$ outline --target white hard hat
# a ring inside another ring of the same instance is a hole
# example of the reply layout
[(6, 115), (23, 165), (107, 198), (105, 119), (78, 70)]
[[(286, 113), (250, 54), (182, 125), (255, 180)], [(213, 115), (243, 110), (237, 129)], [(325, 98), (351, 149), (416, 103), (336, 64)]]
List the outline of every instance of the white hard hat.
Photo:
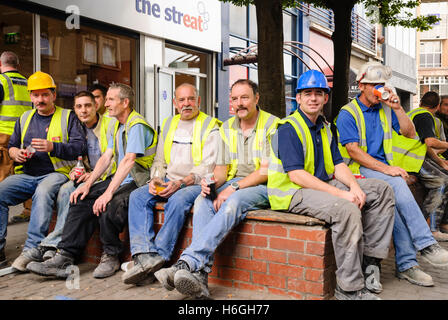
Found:
[(375, 61), (370, 61), (361, 66), (356, 78), (356, 81), (362, 83), (384, 83), (392, 77), (392, 70), (389, 66), (385, 66), (379, 62)]

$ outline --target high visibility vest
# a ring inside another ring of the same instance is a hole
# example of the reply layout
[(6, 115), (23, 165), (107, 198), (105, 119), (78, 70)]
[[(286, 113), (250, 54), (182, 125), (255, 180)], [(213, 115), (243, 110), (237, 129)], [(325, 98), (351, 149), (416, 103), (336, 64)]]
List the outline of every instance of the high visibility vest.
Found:
[[(269, 138), (271, 150), (270, 155), (270, 161), (268, 171), (268, 182), (267, 186), (270, 205), (273, 210), (288, 210), (290, 205), (291, 200), (296, 191), (303, 187), (291, 181), (287, 173), (284, 171), (282, 163), (277, 154), (272, 147), (272, 139), (275, 135), (271, 134)], [(313, 140), (308, 126), (300, 113), (296, 111), (292, 114), (278, 123), (278, 126), (285, 123), (290, 123), (295, 130), (302, 144), (304, 157), (304, 170), (314, 176), (315, 170), (315, 160), (314, 155), (315, 153)], [(330, 146), (333, 138), (329, 124), (325, 123), (320, 132), (322, 144), (325, 169), (328, 179), (332, 179), (335, 169)]]
[[(51, 119), (47, 134), (47, 140), (56, 143), (69, 143), (68, 122), (71, 110), (62, 108), (55, 106), (55, 111)], [(48, 155), (53, 165), (55, 171), (63, 174), (69, 177), (69, 173), (76, 164), (77, 160), (66, 160), (51, 156), (49, 151)], [(21, 144), (23, 144), (25, 136), (31, 120), (37, 109), (33, 109), (25, 112), (20, 118), (21, 136)], [(23, 173), (23, 165), (15, 166), (15, 173), (18, 174)]]
[[(114, 135), (115, 126), (117, 119), (109, 116), (105, 113), (104, 115), (99, 115), (100, 127), (100, 133), (99, 142), (101, 153), (102, 154), (105, 152), (108, 146), (108, 142)], [(116, 171), (117, 167), (117, 164), (114, 157), (112, 160), (112, 164), (109, 167), (107, 171), (103, 174), (102, 179), (105, 180), (109, 176), (113, 175)]]
[[(442, 132), (443, 134), (443, 126), (440, 120), (435, 117), (431, 112), (426, 109), (422, 107), (418, 107), (418, 108), (412, 110), (407, 113), (407, 114), (410, 118), (412, 121), (417, 115), (426, 113), (430, 115), (434, 123), (434, 129), (437, 139), (442, 140), (441, 137)], [(441, 154), (437, 154), (440, 158), (445, 159)]]
[[(386, 159), (389, 165), (399, 166), (409, 172), (419, 172), (425, 158), (426, 150), (426, 145), (422, 145), (417, 137), (413, 139), (405, 137), (396, 133), (392, 127), (392, 116), (390, 107), (382, 107), (379, 111), (380, 119), (384, 134), (383, 137), (383, 147)], [(366, 128), (363, 113), (355, 98), (348, 104), (340, 109), (345, 110), (349, 112), (355, 120), (358, 131), (360, 137), (359, 146), (363, 151), (367, 152)], [(359, 167), (361, 166), (350, 157), (347, 150), (339, 141), (338, 146), (345, 163), (346, 163), (354, 174), (360, 174)]]
[[(202, 152), (205, 142), (211, 131), (216, 125), (216, 124), (221, 125), (221, 121), (215, 118), (209, 116), (203, 112), (199, 112), (199, 114), (196, 118), (194, 126), (192, 140), (192, 156), (194, 165), (197, 166), (202, 162)], [(165, 162), (169, 165), (171, 158), (171, 150), (176, 129), (180, 120), (180, 116), (179, 114), (172, 117), (169, 117), (164, 120), (162, 124), (161, 133), (164, 139), (164, 152)]]
[(7, 72), (9, 73), (0, 74), (0, 84), (3, 88), (4, 94), (4, 99), (0, 103), (0, 133), (12, 135), (15, 123), (23, 113), (32, 109), (32, 105), (29, 92), (27, 90), (27, 79), (19, 73), (15, 72)]
[[(268, 154), (263, 155), (263, 147), (266, 143), (268, 136), (276, 127), (277, 122), (281, 119), (260, 109), (256, 126), (256, 134), (252, 149), (252, 161), (255, 166), (255, 170), (258, 170), (264, 157), (267, 159), (270, 158)], [(233, 117), (224, 122), (220, 129), (220, 134), (226, 146), (228, 152), (230, 152), (231, 164), (227, 174), (227, 181), (234, 178), (236, 174), (239, 160), (237, 156), (244, 157), (244, 155), (238, 155), (237, 148), (238, 130), (234, 128), (235, 117)]]
[[(152, 144), (146, 147), (145, 150), (144, 156), (135, 159), (135, 164), (131, 170), (130, 173), (138, 187), (144, 185), (149, 178), (150, 173), (149, 170), (154, 160), (157, 142), (157, 134), (155, 130), (148, 124), (145, 118), (134, 110), (132, 110), (127, 119), (124, 130), (124, 138), (123, 142), (124, 146), (124, 153), (126, 148), (128, 137), (129, 130), (136, 124), (142, 124), (149, 128), (153, 134), (153, 139)], [(120, 123), (116, 121), (114, 126), (113, 141), (113, 147), (114, 159), (115, 163), (119, 164), (118, 157), (118, 147), (116, 143), (118, 131)]]

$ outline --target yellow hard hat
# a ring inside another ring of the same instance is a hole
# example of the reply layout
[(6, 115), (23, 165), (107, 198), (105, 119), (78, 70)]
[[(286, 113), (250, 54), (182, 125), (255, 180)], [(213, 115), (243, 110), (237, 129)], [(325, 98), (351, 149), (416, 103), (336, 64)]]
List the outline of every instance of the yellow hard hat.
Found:
[(39, 71), (37, 71), (29, 77), (27, 87), (28, 91), (43, 89), (52, 88), (56, 88), (56, 85), (53, 79), (49, 74)]

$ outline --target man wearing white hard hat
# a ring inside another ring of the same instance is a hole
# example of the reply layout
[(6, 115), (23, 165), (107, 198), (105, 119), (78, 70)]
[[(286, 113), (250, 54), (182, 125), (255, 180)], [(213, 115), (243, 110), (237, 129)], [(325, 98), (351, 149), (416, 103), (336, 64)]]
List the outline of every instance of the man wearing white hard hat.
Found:
[[(397, 277), (422, 286), (434, 286), (432, 277), (421, 270), (416, 259), (417, 252), (420, 252), (422, 258), (432, 265), (440, 267), (448, 266), (448, 252), (439, 246), (432, 234), (427, 223), (406, 182), (409, 173), (398, 165), (408, 162), (411, 165), (424, 158), (426, 151), (417, 148), (412, 155), (407, 151), (414, 143), (418, 143), (414, 125), (401, 106), (398, 96), (389, 88), (383, 86), (392, 77), (391, 69), (378, 62), (369, 62), (362, 66), (357, 76), (358, 84), (361, 94), (346, 105), (342, 107), (336, 122), (338, 130), (340, 143), (339, 147), (344, 160), (349, 166), (353, 173), (369, 178), (375, 178), (386, 181), (392, 186), (395, 196), (395, 218), (393, 236), (395, 250), (396, 268)], [(383, 96), (380, 92), (387, 92)]]
[(13, 132), (9, 141), (9, 155), (17, 164), (14, 175), (9, 176), (0, 183), (0, 248), (5, 247), (9, 207), (16, 205), (32, 197), (32, 203), (30, 221), (28, 226), (27, 239), (21, 254), (11, 266), (20, 271), (26, 271), (26, 264), (32, 261), (42, 261), (43, 252), (37, 248), (41, 241), (47, 234), (51, 218), (54, 202), (60, 186), (68, 180), (68, 175), (72, 167), (76, 165), (77, 156), (82, 154), (86, 144), (86, 140), (76, 115), (69, 110), (61, 108), (55, 105), (56, 93), (56, 85), (52, 77), (46, 73), (38, 71), (29, 77), (27, 86), (34, 109), (27, 111), (16, 121)]

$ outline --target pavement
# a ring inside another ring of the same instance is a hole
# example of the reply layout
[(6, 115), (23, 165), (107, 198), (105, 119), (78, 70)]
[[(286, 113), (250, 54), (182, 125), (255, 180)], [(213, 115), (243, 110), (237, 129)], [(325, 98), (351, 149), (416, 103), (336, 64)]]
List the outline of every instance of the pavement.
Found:
[[(92, 275), (95, 265), (87, 263), (83, 263), (78, 266), (80, 276), (68, 281), (47, 278), (28, 273), (14, 273), (0, 277), (0, 300), (190, 300), (176, 291), (167, 291), (157, 281), (140, 286), (126, 285), (121, 280), (122, 271), (117, 272), (114, 276), (104, 279), (95, 279)], [(448, 300), (448, 269), (435, 268), (418, 258), (421, 268), (433, 277), (435, 287), (423, 287), (411, 284), (405, 280), (400, 280), (394, 276), (395, 271), (393, 249), (387, 259), (383, 260), (382, 265), (381, 281), (384, 291), (378, 296), (384, 300)], [(211, 284), (210, 292), (214, 300), (289, 300), (287, 296), (232, 288)], [(23, 222), (14, 224), (8, 226), (6, 250), (9, 266), (21, 252), (25, 241), (28, 223)], [(10, 207), (10, 217), (21, 212), (22, 206)], [(440, 244), (448, 250), (448, 242)]]

